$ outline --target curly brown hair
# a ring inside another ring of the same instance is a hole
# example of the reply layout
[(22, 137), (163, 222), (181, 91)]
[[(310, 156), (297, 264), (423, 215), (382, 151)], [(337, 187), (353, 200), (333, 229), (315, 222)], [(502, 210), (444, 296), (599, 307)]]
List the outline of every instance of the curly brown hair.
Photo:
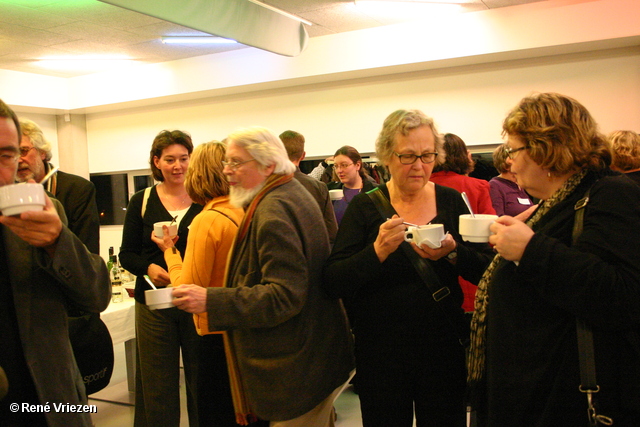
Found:
[(610, 166), (612, 158), (612, 153), (604, 137), (598, 130), (597, 124), (586, 108), (575, 99), (556, 93), (539, 93), (524, 98), (507, 116), (503, 123), (503, 135), (517, 136), (529, 147), (528, 153), (533, 161), (555, 175), (562, 175), (579, 169), (601, 170)]
[(640, 168), (640, 137), (637, 132), (626, 130), (620, 130), (612, 133), (608, 136), (608, 141), (611, 145), (613, 152), (613, 156), (612, 167), (617, 170), (625, 172)]

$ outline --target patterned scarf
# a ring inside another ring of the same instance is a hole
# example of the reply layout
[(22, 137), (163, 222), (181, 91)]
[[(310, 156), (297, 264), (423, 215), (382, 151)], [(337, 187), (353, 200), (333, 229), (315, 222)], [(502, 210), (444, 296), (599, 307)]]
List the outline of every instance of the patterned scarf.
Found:
[[(233, 341), (228, 333), (224, 333), (224, 344), (230, 382), (230, 386), (237, 424), (245, 426), (258, 420), (251, 409), (244, 390), (236, 352)], [(254, 213), (258, 205), (265, 195), (275, 188), (290, 181), (294, 175), (277, 175), (273, 174), (267, 178), (264, 186), (256, 195), (249, 205), (246, 211), (235, 238), (233, 246), (228, 256), (226, 270), (225, 287), (235, 287), (235, 285), (229, 281), (230, 267), (232, 260), (234, 254), (246, 235)]]
[[(492, 281), (494, 272), (502, 259), (501, 255), (497, 254), (483, 275), (478, 285), (475, 302), (475, 309), (471, 324), (471, 342), (468, 361), (468, 376), (467, 380), (472, 389), (482, 379), (485, 369), (486, 331), (487, 324), (486, 319), (486, 314), (489, 298), (487, 290), (488, 284)], [(531, 228), (552, 208), (565, 199), (575, 190), (588, 171), (586, 169), (573, 175), (550, 197), (541, 204), (532, 217), (531, 216), (525, 223)]]

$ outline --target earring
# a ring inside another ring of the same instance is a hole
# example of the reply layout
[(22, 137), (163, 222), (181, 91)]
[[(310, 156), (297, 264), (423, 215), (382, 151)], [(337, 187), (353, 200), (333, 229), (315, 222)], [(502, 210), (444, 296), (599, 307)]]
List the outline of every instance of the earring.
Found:
[(551, 172), (548, 172), (547, 174), (548, 178), (551, 178)]

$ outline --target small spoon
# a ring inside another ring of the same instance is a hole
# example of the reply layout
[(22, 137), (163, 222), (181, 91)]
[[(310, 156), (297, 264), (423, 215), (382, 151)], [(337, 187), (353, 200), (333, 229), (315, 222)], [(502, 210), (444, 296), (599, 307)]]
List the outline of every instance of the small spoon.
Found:
[(156, 286), (155, 286), (151, 280), (148, 275), (144, 275), (145, 280), (147, 281), (154, 290), (157, 290)]
[(59, 169), (59, 168), (60, 167), (56, 166), (50, 170), (43, 178), (43, 179), (38, 183), (43, 184), (51, 178)]
[[(406, 222), (403, 221), (402, 224), (409, 226), (415, 227), (418, 228), (419, 226), (415, 224)], [(391, 220), (391, 218), (387, 218), (387, 220)]]
[(464, 192), (461, 193), (461, 194), (464, 201), (469, 211), (472, 218), (475, 218), (475, 216), (471, 206), (470, 202), (466, 193)]

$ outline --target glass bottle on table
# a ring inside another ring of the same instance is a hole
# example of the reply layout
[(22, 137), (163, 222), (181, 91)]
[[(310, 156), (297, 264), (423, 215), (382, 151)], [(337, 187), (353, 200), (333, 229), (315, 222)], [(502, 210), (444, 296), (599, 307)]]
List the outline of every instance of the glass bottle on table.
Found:
[(122, 285), (122, 281), (121, 274), (116, 255), (113, 255), (112, 267), (110, 271), (110, 276), (112, 288), (112, 303), (118, 303), (123, 302)]

